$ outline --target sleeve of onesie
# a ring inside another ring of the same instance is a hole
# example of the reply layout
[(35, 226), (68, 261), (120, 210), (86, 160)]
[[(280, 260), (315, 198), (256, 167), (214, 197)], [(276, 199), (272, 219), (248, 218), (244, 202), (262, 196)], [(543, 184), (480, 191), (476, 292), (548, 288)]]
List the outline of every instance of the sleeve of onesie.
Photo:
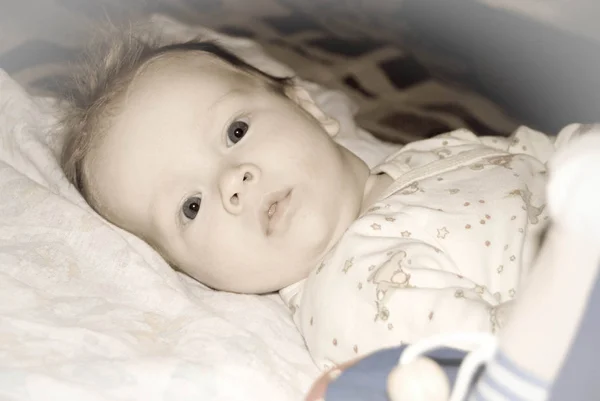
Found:
[(483, 286), (462, 275), (458, 267), (440, 250), (433, 245), (418, 241), (401, 241), (392, 251), (384, 251), (391, 256), (374, 269), (370, 277), (371, 284), (375, 286), (377, 300), (376, 305), (379, 319), (385, 321), (389, 320), (404, 331), (405, 342), (410, 342), (435, 333), (453, 331), (495, 331), (497, 324), (495, 317), (496, 308), (499, 304), (495, 297)]
[(461, 275), (459, 269), (439, 248), (422, 241), (389, 237), (365, 237), (357, 235), (346, 243), (347, 249), (353, 249), (354, 257), (347, 259), (348, 252), (339, 253), (326, 262), (320, 271), (309, 278), (303, 294), (303, 305), (299, 318), (304, 337), (314, 359), (321, 366), (337, 364), (383, 347), (416, 342), (424, 337), (444, 332), (463, 331), (477, 331), (494, 332), (498, 327), (499, 302), (486, 288)]

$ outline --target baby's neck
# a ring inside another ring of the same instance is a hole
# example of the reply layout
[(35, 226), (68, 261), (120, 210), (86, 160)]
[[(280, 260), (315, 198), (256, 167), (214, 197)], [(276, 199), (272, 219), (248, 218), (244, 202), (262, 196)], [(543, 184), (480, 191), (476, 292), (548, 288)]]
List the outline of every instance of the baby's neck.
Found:
[(340, 218), (347, 222), (347, 226), (340, 225), (337, 230), (332, 236), (329, 242), (317, 260), (318, 264), (328, 252), (334, 246), (351, 224), (367, 210), (372, 204), (376, 202), (383, 192), (393, 183), (393, 179), (387, 174), (371, 174), (369, 168), (362, 160), (346, 149), (342, 149), (347, 160), (346, 166), (353, 170), (353, 182), (347, 182), (346, 184), (354, 189), (348, 193), (352, 194), (348, 200), (353, 206), (347, 209), (348, 214)]
[(322, 259), (344, 234), (348, 228), (361, 214), (366, 195), (374, 192), (373, 183), (379, 189), (379, 180), (371, 178), (370, 170), (366, 163), (353, 153), (340, 145), (339, 149), (341, 156), (345, 159), (344, 166), (353, 173), (342, 175), (341, 179), (344, 180), (342, 184), (342, 189), (347, 196), (347, 200), (341, 208), (335, 230), (330, 237), (326, 246), (324, 246), (322, 252), (315, 261), (315, 265), (321, 262)]
[(393, 183), (393, 179), (389, 175), (384, 173), (378, 174), (371, 174), (368, 178), (366, 183), (364, 192), (363, 199), (360, 210), (360, 214), (362, 214), (377, 201), (384, 191)]

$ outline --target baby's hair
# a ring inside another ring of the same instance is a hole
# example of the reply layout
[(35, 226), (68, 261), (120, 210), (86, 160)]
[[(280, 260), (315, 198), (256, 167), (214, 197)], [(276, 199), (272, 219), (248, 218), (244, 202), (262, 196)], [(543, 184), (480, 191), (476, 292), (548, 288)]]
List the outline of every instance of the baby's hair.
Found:
[(64, 143), (61, 158), (61, 166), (67, 178), (77, 189), (93, 208), (97, 209), (85, 170), (85, 159), (98, 139), (104, 133), (118, 109), (119, 99), (127, 90), (138, 72), (150, 62), (163, 55), (178, 52), (200, 52), (212, 55), (243, 71), (259, 77), (267, 84), (267, 88), (282, 95), (291, 84), (292, 77), (276, 77), (266, 73), (246, 62), (225, 48), (212, 41), (197, 39), (179, 43), (165, 44), (158, 40), (138, 37), (131, 33), (114, 36), (98, 43), (87, 51), (86, 55), (76, 68), (70, 85), (66, 86), (63, 96), (66, 101), (60, 127), (64, 132)]

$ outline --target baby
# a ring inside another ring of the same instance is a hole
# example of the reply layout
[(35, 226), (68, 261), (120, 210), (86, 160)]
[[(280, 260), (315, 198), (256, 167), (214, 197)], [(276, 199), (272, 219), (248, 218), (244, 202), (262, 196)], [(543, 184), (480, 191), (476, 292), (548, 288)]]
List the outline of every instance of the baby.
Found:
[[(515, 296), (536, 252), (538, 239), (546, 218), (544, 205), (545, 163), (557, 145), (544, 135), (522, 128), (511, 138), (483, 138), (462, 130), (408, 145), (371, 171), (363, 161), (333, 140), (340, 125), (322, 111), (295, 79), (273, 77), (255, 68), (214, 43), (198, 41), (167, 45), (128, 40), (113, 48), (79, 80), (79, 86), (72, 91), (64, 125), (67, 132), (62, 161), (66, 175), (94, 209), (112, 223), (144, 239), (173, 266), (214, 289), (242, 293), (266, 293), (281, 290), (316, 362), (325, 368), (385, 346), (411, 342), (437, 332), (459, 330), (495, 331), (501, 323), (501, 316)], [(573, 129), (560, 135), (557, 144), (573, 134)]]

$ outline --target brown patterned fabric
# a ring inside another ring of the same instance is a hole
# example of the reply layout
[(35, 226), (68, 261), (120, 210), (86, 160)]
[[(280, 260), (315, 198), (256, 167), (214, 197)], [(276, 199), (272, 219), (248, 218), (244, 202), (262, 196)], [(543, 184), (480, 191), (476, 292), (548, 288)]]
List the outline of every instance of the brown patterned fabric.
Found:
[[(131, 0), (124, 2), (117, 0), (31, 0), (27, 2), (15, 2), (0, 14), (0, 24), (6, 32), (0, 37), (0, 66), (31, 91), (45, 94), (55, 92), (68, 72), (68, 62), (80, 55), (81, 47), (93, 36), (95, 24), (108, 20), (115, 21), (144, 18), (153, 13), (161, 13), (188, 24), (201, 25), (227, 34), (252, 38), (262, 45), (269, 54), (289, 65), (302, 77), (348, 94), (358, 105), (357, 122), (364, 128), (386, 141), (405, 143), (464, 126), (481, 134), (502, 135), (510, 132), (518, 125), (496, 105), (474, 92), (439, 79), (429, 66), (424, 65), (413, 56), (420, 49), (407, 49), (405, 45), (405, 30), (400, 20), (402, 1), (392, 0), (367, 1), (346, 0)], [(457, 61), (448, 59), (444, 71), (452, 71)], [(443, 57), (430, 64), (445, 64)]]

